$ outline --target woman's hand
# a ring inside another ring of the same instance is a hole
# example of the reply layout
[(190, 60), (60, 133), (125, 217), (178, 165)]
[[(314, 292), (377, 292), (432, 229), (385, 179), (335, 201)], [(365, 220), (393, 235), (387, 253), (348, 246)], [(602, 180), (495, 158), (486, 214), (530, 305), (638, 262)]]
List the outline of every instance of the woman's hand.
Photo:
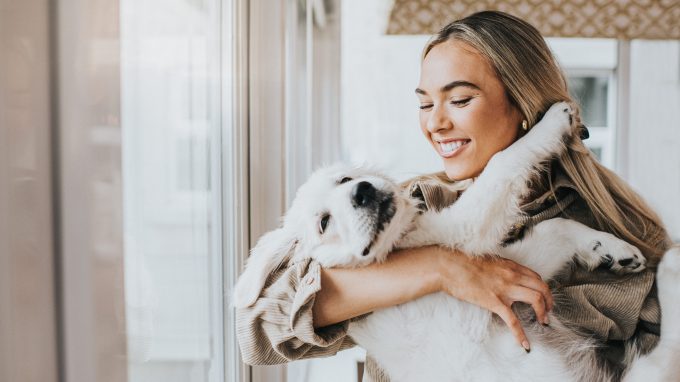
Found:
[(537, 273), (510, 260), (494, 257), (470, 257), (458, 252), (454, 252), (441, 248), (439, 258), (441, 262), (439, 268), (438, 289), (447, 293), (459, 299), (487, 309), (501, 317), (509, 327), (519, 343), (526, 351), (530, 351), (530, 345), (519, 320), (510, 307), (515, 302), (523, 302), (531, 305), (535, 311), (538, 321), (544, 324), (549, 324), (547, 312), (553, 309), (553, 299), (548, 286)]
[(553, 300), (548, 287), (535, 272), (507, 259), (485, 257), (472, 257), (437, 246), (428, 246), (395, 251), (388, 256), (386, 261), (357, 268), (334, 268), (321, 270), (321, 289), (316, 295), (313, 307), (314, 327), (318, 328), (337, 323), (382, 308), (404, 303), (434, 292), (443, 291), (461, 300), (480, 306), (500, 316), (507, 324), (518, 341), (528, 351), (529, 344), (519, 321), (510, 307), (513, 302), (524, 302), (532, 305), (540, 322), (548, 323), (546, 310), (552, 310)]

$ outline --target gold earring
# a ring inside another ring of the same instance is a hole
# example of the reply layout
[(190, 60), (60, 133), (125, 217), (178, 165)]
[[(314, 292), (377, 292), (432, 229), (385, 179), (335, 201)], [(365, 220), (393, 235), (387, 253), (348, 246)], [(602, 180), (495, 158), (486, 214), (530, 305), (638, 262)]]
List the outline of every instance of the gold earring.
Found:
[(522, 123), (522, 129), (526, 131), (527, 129), (528, 131), (528, 124), (527, 120), (523, 120)]

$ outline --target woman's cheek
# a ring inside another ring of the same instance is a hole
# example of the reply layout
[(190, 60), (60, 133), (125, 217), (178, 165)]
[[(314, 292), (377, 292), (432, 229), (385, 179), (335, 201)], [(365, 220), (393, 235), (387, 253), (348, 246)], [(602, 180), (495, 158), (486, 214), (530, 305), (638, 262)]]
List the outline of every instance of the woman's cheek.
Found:
[(477, 126), (479, 121), (479, 117), (476, 111), (472, 109), (467, 109), (467, 107), (459, 108), (452, 110), (449, 117), (454, 127), (459, 133), (462, 132), (467, 138), (474, 139), (474, 137), (477, 133)]

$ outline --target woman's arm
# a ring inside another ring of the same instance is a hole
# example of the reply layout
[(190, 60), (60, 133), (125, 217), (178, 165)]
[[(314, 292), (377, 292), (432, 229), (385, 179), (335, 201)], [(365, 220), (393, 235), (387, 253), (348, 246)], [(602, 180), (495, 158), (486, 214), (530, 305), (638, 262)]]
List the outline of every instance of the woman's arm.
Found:
[(434, 292), (443, 291), (459, 299), (485, 308), (499, 315), (510, 328), (518, 341), (525, 349), (529, 351), (529, 344), (519, 321), (510, 307), (515, 302), (524, 302), (532, 305), (540, 322), (548, 324), (547, 311), (552, 309), (552, 297), (548, 287), (535, 272), (509, 260), (489, 257), (471, 257), (436, 246), (397, 251), (392, 253), (384, 263), (353, 269), (321, 269), (322, 288), (317, 293), (313, 307), (314, 327), (319, 328), (370, 312), (374, 310), (403, 303)]
[(352, 347), (354, 343), (347, 334), (348, 320), (321, 328), (314, 328), (312, 309), (316, 295), (321, 288), (320, 277), (321, 268), (318, 262), (308, 258), (275, 271), (267, 277), (265, 287), (256, 301), (251, 306), (235, 308), (236, 333), (243, 361), (250, 365), (268, 365), (279, 364), (301, 359), (331, 356), (342, 350)]
[(343, 268), (321, 269), (321, 290), (317, 293), (313, 311), (315, 327), (322, 327), (349, 319), (378, 309), (400, 304), (440, 290), (438, 266), (443, 250), (436, 246), (432, 246), (392, 252), (384, 263), (358, 268)]

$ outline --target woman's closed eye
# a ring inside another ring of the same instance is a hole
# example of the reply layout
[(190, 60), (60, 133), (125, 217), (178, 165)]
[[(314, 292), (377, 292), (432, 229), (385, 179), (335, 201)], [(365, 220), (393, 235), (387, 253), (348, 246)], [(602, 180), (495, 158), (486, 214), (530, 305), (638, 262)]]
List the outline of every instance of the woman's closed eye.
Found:
[(460, 99), (456, 100), (452, 100), (451, 99), (450, 104), (461, 107), (464, 106), (465, 106), (472, 100), (472, 96), (468, 98)]
[[(450, 104), (459, 107), (463, 107), (467, 105), (472, 99), (472, 97), (468, 97), (468, 98), (452, 100), (449, 101)], [(432, 108), (433, 104), (429, 103), (427, 104), (422, 104), (418, 107), (422, 110), (428, 110)]]

